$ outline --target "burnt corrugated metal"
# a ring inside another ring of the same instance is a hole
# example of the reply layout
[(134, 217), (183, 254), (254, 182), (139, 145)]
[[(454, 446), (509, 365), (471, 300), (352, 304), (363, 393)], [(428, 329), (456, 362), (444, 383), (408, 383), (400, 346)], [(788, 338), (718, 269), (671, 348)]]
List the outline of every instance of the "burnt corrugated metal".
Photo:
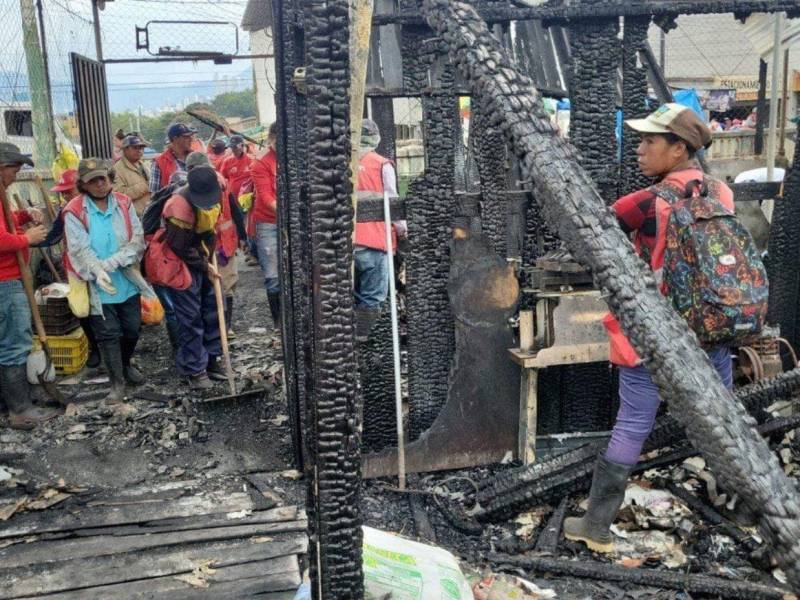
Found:
[(70, 53), (77, 120), (82, 148), (82, 156), (112, 159), (112, 133), (105, 68), (102, 63), (74, 53)]

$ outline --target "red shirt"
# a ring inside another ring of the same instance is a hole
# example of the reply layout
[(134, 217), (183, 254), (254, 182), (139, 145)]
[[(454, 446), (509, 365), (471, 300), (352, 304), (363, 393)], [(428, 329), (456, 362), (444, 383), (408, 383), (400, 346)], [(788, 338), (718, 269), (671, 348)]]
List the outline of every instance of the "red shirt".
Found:
[(17, 251), (22, 250), (26, 263), (28, 259), (28, 240), (21, 227), (30, 221), (27, 211), (14, 211), (13, 216), (16, 226), (16, 232), (10, 233), (8, 229), (5, 215), (1, 204), (0, 207), (0, 281), (8, 281), (22, 278), (16, 256)]
[(250, 170), (253, 159), (245, 153), (238, 158), (233, 155), (226, 158), (222, 163), (219, 171), (227, 180), (229, 184), (229, 188), (236, 198), (238, 198), (241, 186), (250, 178)]
[(252, 212), (254, 222), (276, 223), (277, 182), (276, 178), (277, 170), (277, 160), (275, 151), (271, 149), (263, 156), (253, 161), (251, 165), (251, 174), (255, 192), (254, 206)]
[(230, 154), (227, 150), (221, 154), (215, 154), (209, 150), (207, 153), (207, 156), (211, 165), (215, 170), (220, 171), (222, 164), (230, 155)]

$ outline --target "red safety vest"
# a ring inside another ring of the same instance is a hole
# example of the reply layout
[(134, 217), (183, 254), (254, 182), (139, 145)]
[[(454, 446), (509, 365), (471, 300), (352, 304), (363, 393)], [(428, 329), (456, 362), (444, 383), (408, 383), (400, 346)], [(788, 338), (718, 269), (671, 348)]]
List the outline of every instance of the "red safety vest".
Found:
[[(384, 189), (382, 175), (383, 166), (392, 161), (372, 151), (364, 155), (359, 162), (357, 192), (373, 192), (383, 195)], [(355, 229), (355, 245), (381, 250), (387, 252), (385, 225), (383, 221), (376, 222), (369, 222), (357, 223)], [(392, 227), (392, 252), (396, 249), (397, 239), (394, 227)]]
[[(620, 366), (632, 367), (637, 365), (642, 361), (622, 331), (615, 317), (610, 313), (603, 318), (603, 323), (609, 336), (609, 361)], [(650, 267), (654, 274), (660, 291), (664, 293), (662, 274), (666, 244), (666, 234), (672, 206), (661, 197), (657, 197), (655, 210), (656, 216), (656, 234), (655, 243), (650, 258)], [(672, 183), (680, 189), (684, 189), (689, 181), (696, 180), (702, 180), (704, 174), (698, 169), (685, 169), (670, 173), (664, 178), (664, 182)], [(719, 199), (722, 204), (731, 211), (735, 211), (733, 192), (729, 187), (723, 184), (720, 188), (721, 195)], [(640, 235), (638, 231), (634, 233), (633, 243), (637, 254), (642, 255), (642, 244)]]
[(159, 167), (160, 173), (159, 187), (164, 187), (169, 184), (170, 177), (178, 170), (177, 160), (172, 149), (168, 148), (153, 159)]
[(235, 225), (232, 218), (229, 196), (226, 186), (222, 186), (221, 209), (216, 227), (217, 243), (217, 247), (222, 249), (226, 257), (230, 258), (235, 254), (238, 244), (238, 237)]
[[(69, 201), (64, 207), (61, 214), (61, 218), (65, 219), (67, 213), (74, 215), (83, 225), (88, 232), (88, 220), (84, 208), (84, 195), (80, 194)], [(123, 213), (127, 231), (128, 241), (130, 241), (133, 235), (130, 213), (131, 202), (130, 198), (122, 194), (113, 191), (112, 194)], [(69, 246), (67, 237), (65, 234), (64, 239), (67, 251), (63, 254), (62, 261), (66, 270), (73, 273), (77, 276), (72, 267), (69, 258)]]

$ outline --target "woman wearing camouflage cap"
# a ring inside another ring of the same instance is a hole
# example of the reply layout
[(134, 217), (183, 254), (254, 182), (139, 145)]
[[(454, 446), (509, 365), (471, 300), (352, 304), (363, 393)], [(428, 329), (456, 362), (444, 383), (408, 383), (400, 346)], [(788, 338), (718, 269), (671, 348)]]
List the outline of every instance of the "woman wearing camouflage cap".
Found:
[(65, 265), (67, 269), (88, 284), (91, 322), (110, 380), (111, 388), (105, 399), (107, 405), (122, 402), (125, 397), (125, 382), (135, 385), (143, 383), (143, 375), (130, 363), (138, 341), (141, 324), (140, 294), (154, 298), (154, 292), (145, 281), (138, 269), (145, 247), (142, 226), (129, 197), (111, 191), (110, 165), (102, 159), (90, 158), (81, 161), (78, 170), (80, 195), (70, 201), (64, 209), (65, 217), (66, 248)]

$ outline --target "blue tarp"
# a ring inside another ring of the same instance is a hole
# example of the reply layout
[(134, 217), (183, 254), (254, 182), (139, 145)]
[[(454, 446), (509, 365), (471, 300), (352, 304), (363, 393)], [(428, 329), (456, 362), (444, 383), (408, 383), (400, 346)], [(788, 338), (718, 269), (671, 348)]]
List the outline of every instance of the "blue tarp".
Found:
[(696, 90), (689, 88), (690, 89), (678, 90), (673, 94), (675, 102), (691, 108), (700, 117), (703, 122), (706, 122), (706, 116), (702, 107)]

